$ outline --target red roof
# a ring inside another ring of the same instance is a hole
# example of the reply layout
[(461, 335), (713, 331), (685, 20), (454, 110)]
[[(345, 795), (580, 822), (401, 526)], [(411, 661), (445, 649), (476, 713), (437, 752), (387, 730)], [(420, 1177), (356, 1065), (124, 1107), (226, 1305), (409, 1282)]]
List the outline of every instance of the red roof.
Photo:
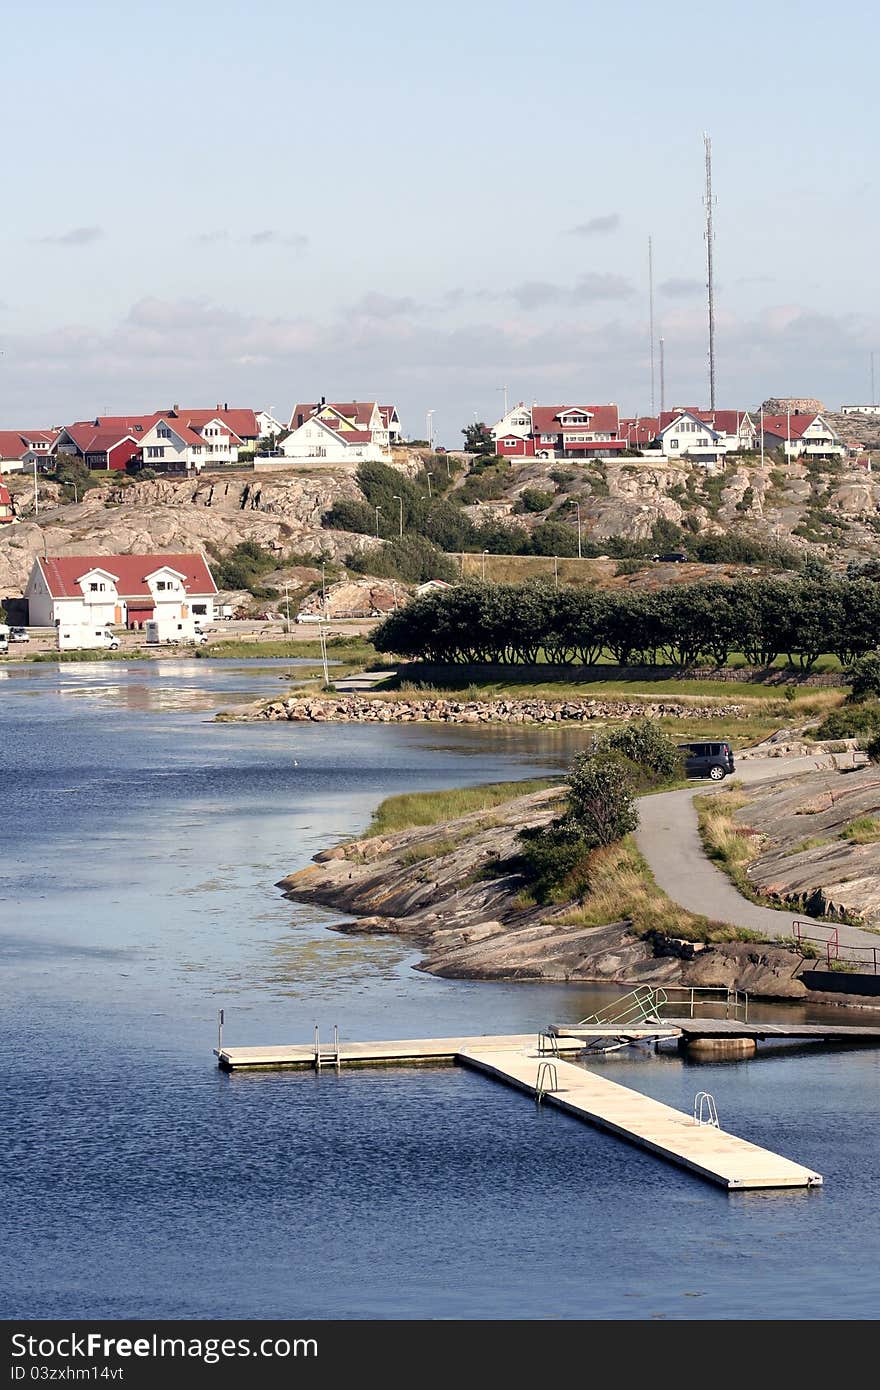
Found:
[(119, 595), (123, 598), (150, 598), (150, 592), (146, 577), (162, 568), (169, 568), (183, 575), (184, 588), (189, 595), (209, 595), (218, 592), (204, 555), (198, 554), (136, 554), (132, 555), (98, 555), (37, 558), (52, 598), (82, 597), (78, 581), (91, 570), (100, 569), (115, 577)]
[(686, 413), (701, 421), (717, 432), (733, 435), (738, 434), (742, 423), (747, 414), (747, 411), (727, 410), (705, 410), (687, 407), (672, 411), (663, 411), (659, 418), (659, 428), (662, 430)]
[[(355, 422), (363, 429), (368, 429), (373, 412), (378, 407), (375, 401), (359, 402), (330, 402), (316, 403), (298, 403), (294, 406), (290, 419), (290, 428), (297, 428), (296, 421), (301, 413), (304, 422), (321, 411), (329, 409), (349, 420)], [(380, 415), (384, 409), (391, 411), (394, 407), (379, 407)]]
[(154, 424), (159, 417), (159, 413), (155, 412), (149, 414), (121, 416), (100, 416), (90, 420), (75, 421), (73, 425), (66, 427), (69, 433), (75, 428), (83, 428), (88, 427), (104, 430), (117, 430), (119, 435), (130, 433), (137, 435), (144, 433)]
[(218, 407), (214, 409), (185, 409), (176, 407), (159, 413), (169, 419), (177, 419), (187, 424), (192, 428), (199, 431), (212, 420), (218, 419), (241, 441), (257, 439), (261, 434), (254, 410), (241, 408), (229, 409)]
[(619, 424), (620, 435), (626, 442), (629, 447), (639, 447), (652, 444), (656, 440), (659, 429), (659, 417), (643, 417), (621, 418)]
[(88, 427), (71, 427), (68, 431), (79, 449), (85, 454), (96, 453), (108, 453), (125, 441), (129, 441), (138, 446), (139, 442), (135, 436), (127, 431), (121, 432), (117, 429), (108, 429)]
[(45, 430), (0, 430), (0, 458), (20, 458), (28, 451), (32, 442), (41, 441), (52, 443), (57, 436), (57, 431)]
[(572, 425), (564, 428), (579, 428), (592, 432), (610, 434), (617, 434), (619, 426), (619, 417), (618, 408), (615, 404), (604, 405), (532, 406), (531, 413), (533, 434), (561, 434), (564, 427), (559, 419), (560, 414), (575, 410), (586, 412), (591, 416), (590, 420), (579, 426)]
[(799, 438), (814, 421), (819, 418), (818, 413), (813, 413), (765, 415), (763, 419), (764, 432), (783, 439), (792, 438)]

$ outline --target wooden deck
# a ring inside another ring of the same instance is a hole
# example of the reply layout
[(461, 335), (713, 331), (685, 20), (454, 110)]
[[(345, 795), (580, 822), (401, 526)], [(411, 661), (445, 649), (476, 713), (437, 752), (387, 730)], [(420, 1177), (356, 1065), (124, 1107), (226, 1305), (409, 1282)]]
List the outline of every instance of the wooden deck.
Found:
[[(454, 1062), (460, 1052), (468, 1048), (486, 1050), (537, 1047), (537, 1034), (522, 1035), (496, 1035), (366, 1042), (340, 1042), (339, 1055), (340, 1065), (404, 1064)], [(222, 1047), (214, 1049), (220, 1067), (226, 1070), (253, 1069), (266, 1069), (315, 1066), (315, 1044), (300, 1045), (260, 1047)], [(559, 1050), (575, 1054), (583, 1049), (583, 1038), (558, 1039)], [(321, 1045), (322, 1066), (333, 1065), (331, 1044), (324, 1040)], [(656, 1036), (657, 1028), (645, 1031), (645, 1035)]]
[(729, 1190), (814, 1187), (823, 1184), (820, 1174), (711, 1125), (698, 1125), (693, 1117), (564, 1060), (553, 1061), (555, 1077), (546, 1064), (552, 1060), (531, 1050), (502, 1051), (474, 1048), (459, 1053), (459, 1061), (534, 1096), (538, 1090), (539, 1072), (543, 1072), (545, 1086), (554, 1083), (554, 1089), (545, 1093), (544, 1100), (579, 1118), (692, 1171)]
[[(751, 1038), (757, 1040), (783, 1039), (857, 1043), (880, 1045), (880, 1026), (842, 1025), (825, 1023), (771, 1022), (714, 1018), (664, 1017), (661, 1024), (688, 1040), (699, 1039)], [(561, 1041), (574, 1038), (584, 1039), (595, 1035), (593, 1027), (553, 1025), (549, 1031)], [(631, 1030), (620, 1026), (619, 1032), (627, 1036)]]

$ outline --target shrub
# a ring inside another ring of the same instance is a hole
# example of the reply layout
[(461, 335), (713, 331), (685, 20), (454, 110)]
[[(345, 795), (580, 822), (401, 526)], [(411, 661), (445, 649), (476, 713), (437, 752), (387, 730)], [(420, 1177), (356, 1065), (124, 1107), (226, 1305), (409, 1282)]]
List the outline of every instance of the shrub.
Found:
[[(563, 822), (557, 822), (545, 828), (536, 827), (522, 831), (519, 836), (520, 852), (517, 865), (527, 879), (531, 895), (540, 903), (547, 903), (557, 895), (564, 884), (570, 881), (588, 852), (589, 846), (573, 827)], [(578, 885), (583, 891), (588, 887), (585, 876)]]
[(598, 745), (600, 751), (612, 751), (620, 754), (637, 768), (653, 775), (652, 780), (674, 780), (682, 774), (682, 756), (675, 742), (660, 730), (657, 724), (647, 719), (631, 720), (603, 736)]
[(875, 734), (880, 732), (880, 704), (871, 704), (831, 711), (815, 731), (815, 737), (820, 740), (856, 737), (863, 734)]
[(453, 582), (459, 577), (457, 564), (429, 541), (419, 536), (404, 536), (381, 546), (374, 546), (348, 556), (346, 564), (354, 571), (380, 577), (395, 578), (414, 583), (421, 583), (433, 578)]
[(527, 488), (520, 494), (519, 505), (524, 512), (539, 513), (547, 510), (553, 505), (554, 495), (549, 492), (535, 488)]
[(855, 701), (862, 701), (870, 697), (880, 697), (880, 653), (872, 651), (860, 657), (849, 666), (845, 674), (851, 687), (850, 700)]
[(634, 779), (627, 759), (618, 752), (603, 750), (593, 755), (583, 754), (575, 760), (568, 778), (568, 808), (560, 823), (580, 836), (591, 847), (605, 846), (615, 842), (638, 826), (638, 813), (633, 799)]

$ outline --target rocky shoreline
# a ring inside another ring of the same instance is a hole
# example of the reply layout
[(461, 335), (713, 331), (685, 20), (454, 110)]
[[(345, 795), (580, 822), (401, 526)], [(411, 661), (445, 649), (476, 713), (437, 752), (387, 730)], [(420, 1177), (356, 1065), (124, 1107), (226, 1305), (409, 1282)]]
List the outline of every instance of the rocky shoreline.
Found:
[(505, 723), (510, 724), (551, 724), (637, 717), (657, 718), (736, 719), (743, 717), (745, 710), (742, 704), (699, 705), (682, 701), (582, 699), (556, 701), (538, 698), (505, 698), (494, 700), (469, 700), (400, 698), (382, 699), (351, 695), (347, 696), (292, 696), (241, 714), (231, 713), (226, 718), (245, 721), (340, 722), (431, 722), (453, 724)]
[[(804, 999), (810, 993), (797, 975), (803, 963), (795, 953), (778, 945), (743, 942), (708, 944), (674, 939), (658, 933), (640, 935), (627, 920), (591, 927), (563, 921), (572, 905), (524, 906), (520, 899), (521, 879), (503, 870), (503, 861), (514, 854), (518, 832), (525, 826), (546, 825), (558, 811), (558, 791), (551, 789), (516, 798), (487, 812), (475, 812), (443, 825), (420, 827), (346, 843), (319, 853), (311, 864), (277, 884), (292, 901), (315, 903), (354, 917), (333, 927), (342, 933), (391, 933), (410, 941), (425, 954), (416, 968), (448, 978), (577, 982), (650, 983), (736, 988), (766, 999)], [(839, 1002), (825, 995), (822, 1002)]]

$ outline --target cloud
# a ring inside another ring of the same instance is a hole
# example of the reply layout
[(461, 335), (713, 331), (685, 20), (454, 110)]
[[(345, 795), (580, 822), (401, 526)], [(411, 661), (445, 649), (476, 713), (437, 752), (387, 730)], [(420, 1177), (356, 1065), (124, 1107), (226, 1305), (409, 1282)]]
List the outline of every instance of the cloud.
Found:
[(200, 233), (196, 235), (194, 239), (198, 244), (205, 245), (215, 244), (219, 242), (227, 241), (229, 236), (228, 231), (224, 229), (218, 229)]
[(603, 215), (595, 216), (582, 223), (576, 225), (569, 230), (569, 234), (584, 237), (606, 234), (610, 233), (618, 229), (621, 223), (621, 216), (615, 212)]
[(509, 292), (521, 309), (529, 311), (552, 305), (578, 305), (603, 301), (623, 300), (635, 294), (631, 282), (621, 276), (611, 273), (590, 272), (584, 275), (571, 287), (544, 281), (526, 281)]
[(62, 233), (48, 235), (38, 239), (43, 244), (71, 247), (85, 246), (100, 240), (104, 235), (103, 229), (98, 226), (85, 226), (71, 229)]
[(369, 318), (384, 320), (391, 319), (416, 312), (418, 308), (415, 300), (410, 297), (400, 296), (391, 296), (378, 292), (368, 292), (353, 305), (353, 312)]
[(670, 298), (683, 299), (692, 298), (705, 293), (705, 285), (703, 281), (695, 278), (679, 277), (672, 277), (660, 283), (658, 289), (660, 293)]
[(248, 244), (256, 246), (269, 245), (278, 245), (291, 247), (298, 252), (304, 252), (309, 244), (309, 237), (300, 233), (282, 233), (273, 229), (264, 229), (250, 234), (243, 238)]

